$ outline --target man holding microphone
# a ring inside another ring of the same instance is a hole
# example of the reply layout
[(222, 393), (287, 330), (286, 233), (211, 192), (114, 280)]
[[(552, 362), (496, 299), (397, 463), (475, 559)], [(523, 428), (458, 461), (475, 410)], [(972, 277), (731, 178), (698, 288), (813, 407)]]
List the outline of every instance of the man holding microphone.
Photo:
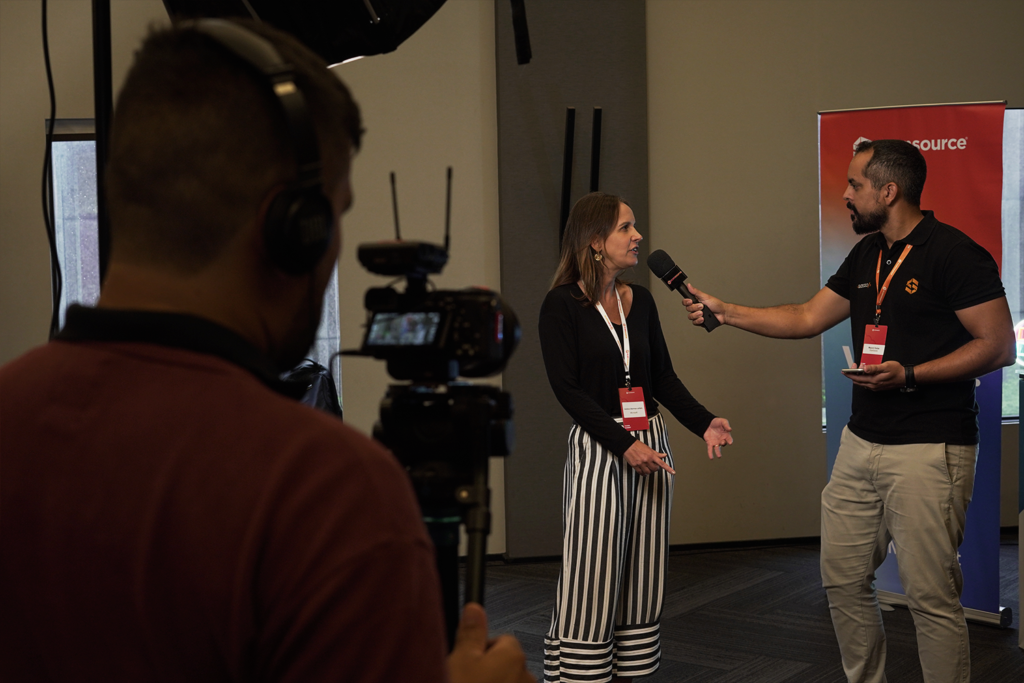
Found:
[(814, 337), (849, 317), (858, 368), (843, 371), (854, 381), (851, 419), (844, 431), (831, 479), (822, 494), (821, 571), (847, 677), (851, 683), (884, 683), (885, 637), (873, 581), (891, 540), (894, 545), (915, 626), (925, 682), (966, 683), (971, 679), (968, 634), (960, 598), (963, 580), (957, 556), (973, 487), (978, 440), (974, 379), (1014, 362), (1015, 350), (1011, 317), (995, 261), (987, 251), (957, 229), (939, 222), (931, 212), (919, 209), (927, 168), (919, 149), (900, 139), (858, 143), (848, 174), (848, 186), (843, 195), (856, 233), (864, 236), (824, 287), (807, 302), (759, 309), (724, 302), (691, 287), (695, 299), (683, 299), (692, 322), (698, 326), (710, 312), (721, 323), (777, 339)]

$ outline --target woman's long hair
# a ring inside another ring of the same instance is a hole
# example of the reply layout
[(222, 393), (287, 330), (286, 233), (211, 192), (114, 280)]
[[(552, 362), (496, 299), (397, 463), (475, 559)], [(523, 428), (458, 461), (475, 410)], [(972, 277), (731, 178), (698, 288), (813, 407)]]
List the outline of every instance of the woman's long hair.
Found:
[[(582, 280), (584, 293), (589, 299), (586, 305), (591, 305), (599, 299), (603, 264), (594, 258), (597, 253), (591, 246), (595, 238), (606, 239), (616, 227), (621, 203), (629, 205), (620, 197), (600, 192), (593, 192), (579, 199), (573, 207), (568, 218), (561, 246), (560, 262), (552, 282), (551, 289)], [(616, 287), (623, 282), (616, 277)]]

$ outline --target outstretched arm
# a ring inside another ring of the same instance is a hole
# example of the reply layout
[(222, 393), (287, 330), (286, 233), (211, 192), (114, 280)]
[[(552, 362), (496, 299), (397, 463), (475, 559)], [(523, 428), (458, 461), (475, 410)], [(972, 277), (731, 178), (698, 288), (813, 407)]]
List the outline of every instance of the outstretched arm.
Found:
[[(1016, 356), (1013, 326), (1006, 298), (1002, 297), (981, 304), (957, 311), (956, 316), (972, 336), (972, 340), (948, 355), (914, 366), (914, 377), (917, 384), (932, 384), (973, 379), (1013, 363)], [(866, 365), (864, 375), (849, 376), (855, 383), (874, 391), (898, 388), (906, 385), (905, 368), (897, 359), (877, 365)]]
[(698, 290), (687, 283), (691, 293), (704, 303), (696, 303), (692, 298), (683, 298), (683, 304), (689, 313), (688, 317), (694, 325), (702, 324), (706, 313), (714, 314), (719, 322), (768, 337), (793, 339), (814, 337), (849, 317), (849, 301), (827, 287), (823, 288), (808, 301), (802, 304), (792, 304), (763, 308), (756, 308), (727, 303)]

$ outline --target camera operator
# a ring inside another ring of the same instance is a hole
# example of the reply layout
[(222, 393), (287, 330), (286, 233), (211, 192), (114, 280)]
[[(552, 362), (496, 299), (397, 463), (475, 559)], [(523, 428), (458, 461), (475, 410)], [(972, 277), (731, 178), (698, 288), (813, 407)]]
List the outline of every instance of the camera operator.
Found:
[[(113, 237), (109, 268), (97, 308), (73, 307), (58, 339), (0, 368), (0, 450), (2, 457), (0, 568), (0, 677), (4, 680), (389, 681), (529, 681), (522, 650), (509, 635), (489, 642), (483, 608), (468, 604), (447, 664), (435, 560), (407, 476), (390, 453), (337, 420), (294, 401), (277, 376), (302, 358), (316, 336), (325, 287), (341, 246), (340, 215), (350, 206), (349, 163), (362, 135), (359, 113), (347, 90), (316, 56), (289, 37), (261, 25), (205, 22), (152, 33), (139, 51), (117, 103), (106, 179)], [(291, 83), (268, 79), (266, 66), (248, 56), (265, 50), (290, 67), (311, 123), (285, 106)], [(300, 140), (315, 131), (312, 167)], [(321, 210), (322, 235), (315, 234), (315, 211)]]

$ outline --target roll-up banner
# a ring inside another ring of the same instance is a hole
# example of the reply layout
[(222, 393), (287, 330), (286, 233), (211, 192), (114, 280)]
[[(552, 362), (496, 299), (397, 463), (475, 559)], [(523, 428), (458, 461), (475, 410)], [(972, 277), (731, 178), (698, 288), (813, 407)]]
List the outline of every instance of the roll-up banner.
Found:
[[(932, 210), (938, 220), (962, 230), (1001, 262), (1002, 143), (1005, 102), (983, 103), (929, 105), (826, 112), (819, 113), (819, 155), (822, 286), (838, 268), (859, 238), (854, 233), (842, 195), (847, 185), (847, 173), (855, 144), (863, 139), (906, 139), (921, 150), (929, 167), (920, 207)], [(1012, 613), (999, 606), (999, 525), (1002, 374), (998, 371), (981, 378), (976, 389), (979, 408), (980, 446), (973, 497), (967, 515), (965, 538), (959, 553), (964, 579), (962, 602), (970, 619), (1007, 626)], [(841, 431), (850, 418), (851, 384), (840, 372), (852, 351), (849, 325), (838, 325), (822, 337), (829, 476), (838, 451)], [(892, 543), (887, 558), (876, 574), (880, 599), (891, 604), (906, 604)]]

